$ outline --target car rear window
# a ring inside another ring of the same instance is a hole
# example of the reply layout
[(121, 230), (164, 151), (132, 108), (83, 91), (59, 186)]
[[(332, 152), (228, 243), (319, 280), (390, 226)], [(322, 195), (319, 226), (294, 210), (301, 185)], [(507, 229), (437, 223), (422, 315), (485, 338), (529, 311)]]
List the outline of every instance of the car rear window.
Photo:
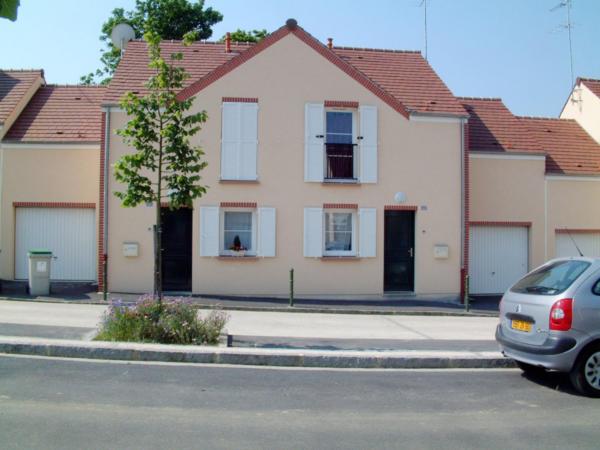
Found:
[(558, 261), (541, 267), (523, 278), (511, 288), (511, 292), (540, 295), (556, 295), (562, 293), (592, 264), (586, 261), (570, 260), (564, 261)]

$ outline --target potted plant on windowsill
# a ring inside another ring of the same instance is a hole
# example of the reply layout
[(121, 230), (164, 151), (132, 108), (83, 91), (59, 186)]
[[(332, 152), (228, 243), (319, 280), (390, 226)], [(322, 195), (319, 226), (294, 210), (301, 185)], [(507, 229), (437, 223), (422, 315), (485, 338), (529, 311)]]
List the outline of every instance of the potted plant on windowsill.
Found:
[(241, 257), (245, 256), (245, 255), (247, 248), (242, 245), (240, 239), (238, 235), (236, 235), (233, 241), (233, 243), (229, 248), (230, 252), (231, 250), (231, 255), (237, 257)]

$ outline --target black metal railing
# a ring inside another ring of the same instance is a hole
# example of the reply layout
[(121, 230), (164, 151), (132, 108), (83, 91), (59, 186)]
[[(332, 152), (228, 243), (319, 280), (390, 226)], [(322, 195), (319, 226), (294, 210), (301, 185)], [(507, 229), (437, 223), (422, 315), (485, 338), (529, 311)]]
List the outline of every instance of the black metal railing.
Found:
[(354, 170), (354, 144), (326, 144), (326, 179), (355, 179)]

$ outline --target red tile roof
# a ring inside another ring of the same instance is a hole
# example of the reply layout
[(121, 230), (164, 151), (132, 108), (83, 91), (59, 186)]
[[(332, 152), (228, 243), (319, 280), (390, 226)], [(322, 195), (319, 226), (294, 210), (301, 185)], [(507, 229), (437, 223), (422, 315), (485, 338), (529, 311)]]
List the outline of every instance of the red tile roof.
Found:
[[(182, 64), (190, 76), (186, 81), (185, 86), (189, 86), (195, 81), (204, 77), (218, 67), (235, 57), (252, 46), (254, 44), (231, 44), (232, 53), (225, 53), (225, 43), (196, 42), (189, 46), (184, 46), (182, 41), (162, 41), (161, 46), (162, 54), (165, 58), (174, 53), (182, 52), (183, 56)], [(145, 84), (154, 72), (148, 66), (148, 48), (145, 41), (130, 41), (127, 46), (119, 66), (110, 83), (103, 100), (103, 104), (117, 104), (124, 93), (129, 91), (138, 92), (143, 95), (146, 91)]]
[(340, 47), (334, 47), (333, 51), (343, 59), (359, 70), (401, 102), (407, 109), (420, 113), (430, 113), (454, 115), (466, 115), (464, 108), (429, 64), (422, 56), (420, 52)]
[(62, 86), (48, 85), (39, 88), (22, 113), (5, 136), (6, 141), (28, 142), (32, 143), (39, 142), (95, 143), (100, 142), (101, 126), (101, 100), (107, 88), (96, 86)]
[(36, 80), (43, 79), (43, 70), (0, 70), (0, 125), (5, 122), (28, 90), (32, 86)]
[(469, 113), (469, 140), (470, 150), (477, 151), (530, 151), (542, 153), (542, 149), (536, 139), (521, 122), (504, 104), (500, 98), (479, 98), (459, 97), (458, 99)]
[(600, 144), (596, 143), (575, 120), (569, 119), (522, 117), (518, 118), (537, 140), (547, 154), (546, 163), (546, 171), (550, 173), (580, 175), (593, 175), (600, 174)]
[(483, 99), (458, 97), (470, 114), (469, 123), (469, 151), (523, 152), (546, 153), (546, 172), (557, 174), (585, 175), (600, 174), (600, 146), (574, 120), (550, 118), (515, 117), (500, 99), (494, 98)]
[(600, 80), (596, 79), (586, 78), (581, 78), (581, 77), (577, 79), (577, 85), (581, 84), (582, 83), (592, 91), (596, 96), (600, 98)]
[[(291, 32), (326, 58), (402, 113), (407, 115), (409, 111), (453, 115), (466, 115), (465, 111), (434, 71), (418, 52), (412, 52), (336, 47), (329, 49), (301, 28), (294, 26), (280, 28), (258, 44), (232, 44), (232, 53), (225, 53), (225, 43), (195, 43), (189, 47), (184, 47), (180, 41), (166, 41), (161, 44), (164, 56), (174, 52), (182, 52), (184, 56), (182, 64), (191, 75), (182, 93), (183, 97), (191, 96)], [(144, 84), (152, 72), (147, 68), (148, 60), (146, 43), (139, 41), (132, 41), (128, 45), (125, 53), (109, 87), (104, 103), (115, 104), (126, 91), (145, 92)]]

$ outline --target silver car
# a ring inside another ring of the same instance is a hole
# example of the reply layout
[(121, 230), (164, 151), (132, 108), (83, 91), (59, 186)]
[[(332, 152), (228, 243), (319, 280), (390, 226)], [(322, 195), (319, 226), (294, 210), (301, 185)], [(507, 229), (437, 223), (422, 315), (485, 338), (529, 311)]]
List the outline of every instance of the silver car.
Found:
[(529, 372), (548, 370), (567, 372), (575, 388), (585, 395), (600, 397), (600, 258), (579, 257), (554, 259), (526, 275), (505, 293), (500, 304), (500, 322), (496, 331), (496, 338), (504, 355), (514, 359), (522, 370)]

